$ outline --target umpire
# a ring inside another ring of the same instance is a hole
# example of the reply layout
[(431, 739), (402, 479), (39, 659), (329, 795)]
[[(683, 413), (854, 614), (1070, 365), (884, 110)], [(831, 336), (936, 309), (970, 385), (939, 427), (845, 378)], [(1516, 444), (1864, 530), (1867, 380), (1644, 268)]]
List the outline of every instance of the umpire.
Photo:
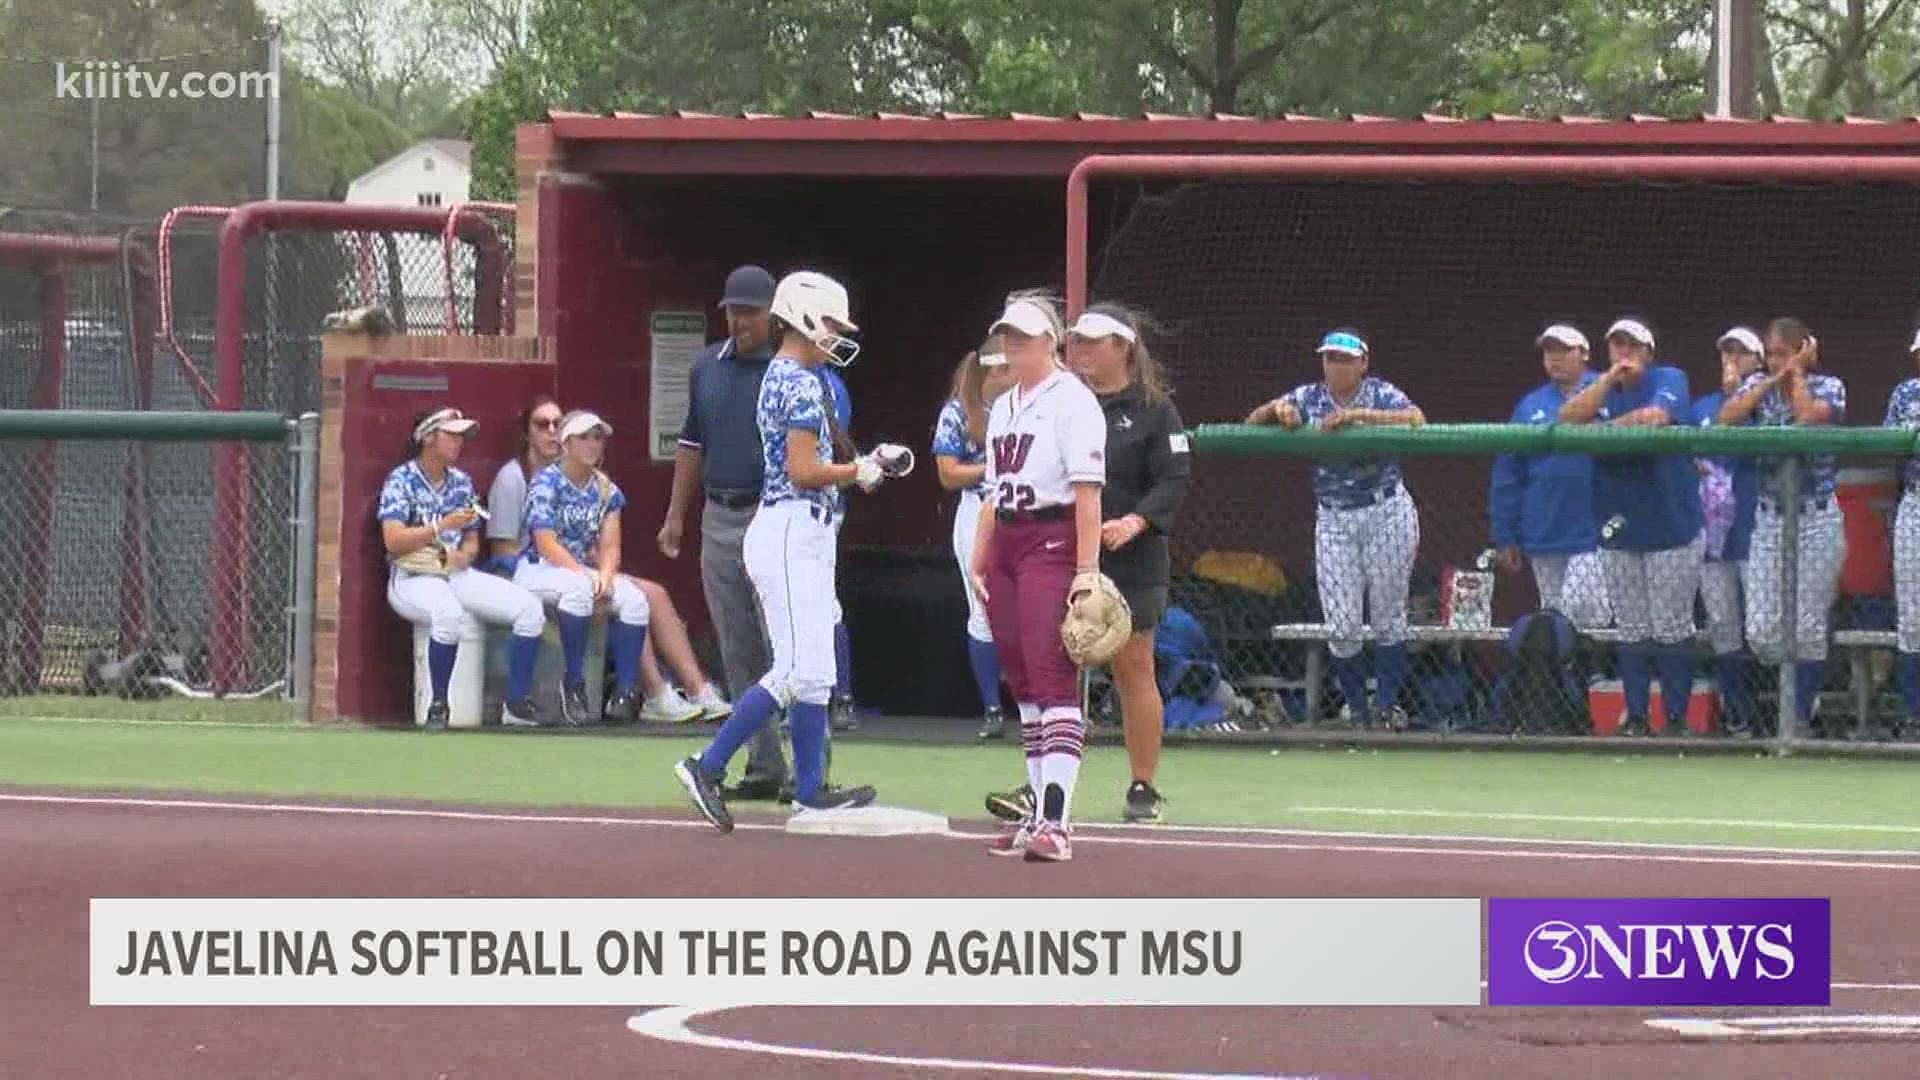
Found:
[[(743, 265), (728, 275), (719, 307), (725, 311), (730, 337), (707, 347), (693, 359), (688, 413), (678, 440), (670, 504), (657, 541), (667, 558), (679, 557), (686, 515), (696, 488), (705, 488), (700, 557), (704, 597), (717, 634), (730, 696), (736, 702), (771, 665), (754, 589), (744, 565), (743, 538), (759, 504), (764, 459), (756, 415), (761, 382), (771, 357), (770, 309), (775, 287), (773, 275), (759, 266)], [(742, 782), (724, 793), (729, 800), (776, 800), (789, 773), (777, 725), (767, 723), (750, 742), (748, 763)]]
[(1098, 304), (1081, 315), (1067, 333), (1067, 363), (1095, 392), (1107, 419), (1106, 480), (1102, 493), (1101, 568), (1118, 586), (1131, 608), (1134, 632), (1110, 663), (1120, 702), (1132, 780), (1125, 794), (1124, 819), (1135, 822), (1159, 821), (1163, 799), (1154, 784), (1164, 725), (1162, 700), (1154, 665), (1154, 632), (1167, 607), (1170, 578), (1169, 536), (1186, 495), (1191, 467), (1186, 433), (1162, 371), (1142, 340), (1142, 318), (1118, 304)]

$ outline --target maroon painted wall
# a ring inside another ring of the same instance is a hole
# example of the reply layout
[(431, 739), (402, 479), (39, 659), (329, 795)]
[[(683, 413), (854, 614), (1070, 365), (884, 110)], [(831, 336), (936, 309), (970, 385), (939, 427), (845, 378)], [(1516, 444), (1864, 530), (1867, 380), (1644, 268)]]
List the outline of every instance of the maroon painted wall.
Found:
[[(404, 458), (404, 447), (415, 417), (420, 411), (452, 404), (481, 421), (457, 466), (470, 474), (483, 499), (496, 470), (517, 448), (514, 419), (536, 393), (554, 393), (555, 368), (550, 364), (382, 360), (350, 364), (343, 385), (339, 649), (338, 715), (378, 722), (410, 722), (412, 630), (386, 603), (387, 570), (376, 512), (380, 487), (387, 473)], [(377, 385), (395, 379), (444, 379), (446, 389), (398, 389)]]

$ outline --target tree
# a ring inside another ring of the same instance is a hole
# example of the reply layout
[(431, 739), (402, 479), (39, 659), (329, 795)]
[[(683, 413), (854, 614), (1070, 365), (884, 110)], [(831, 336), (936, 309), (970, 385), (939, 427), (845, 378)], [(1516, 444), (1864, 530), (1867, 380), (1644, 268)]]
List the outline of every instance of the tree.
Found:
[(305, 0), (293, 11), (288, 26), (293, 53), (308, 71), (412, 132), (422, 130), (446, 116), (459, 93), (462, 43), (432, 12), (405, 0)]
[(1834, 118), (1846, 113), (1877, 117), (1913, 108), (1920, 99), (1920, 7), (1911, 0), (1773, 0), (1768, 5), (1768, 34), (1774, 48), (1775, 105), (1812, 118)]

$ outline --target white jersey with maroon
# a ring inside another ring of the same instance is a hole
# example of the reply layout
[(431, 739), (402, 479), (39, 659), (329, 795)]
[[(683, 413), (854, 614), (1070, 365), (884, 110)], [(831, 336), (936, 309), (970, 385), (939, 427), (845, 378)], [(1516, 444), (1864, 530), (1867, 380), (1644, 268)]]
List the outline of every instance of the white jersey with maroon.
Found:
[(1105, 483), (1106, 418), (1094, 394), (1078, 377), (1058, 369), (1030, 391), (1016, 384), (998, 397), (991, 408), (987, 429), (987, 481), (995, 510), (1035, 511), (1058, 505), (1074, 504), (1074, 483)]

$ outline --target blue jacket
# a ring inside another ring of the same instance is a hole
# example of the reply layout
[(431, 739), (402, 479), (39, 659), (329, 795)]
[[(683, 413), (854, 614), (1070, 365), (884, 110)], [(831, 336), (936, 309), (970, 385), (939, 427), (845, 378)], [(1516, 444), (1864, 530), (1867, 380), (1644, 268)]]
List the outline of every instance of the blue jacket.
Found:
[[(1690, 543), (1703, 532), (1698, 472), (1691, 456), (1684, 454), (1610, 455), (1595, 464), (1592, 511), (1601, 522), (1617, 519), (1614, 535), (1601, 541), (1605, 548), (1640, 553), (1672, 549)], [(1632, 388), (1611, 390), (1595, 419), (1608, 422), (1644, 408), (1657, 407), (1666, 412), (1670, 424), (1687, 424), (1692, 420), (1691, 398), (1685, 373), (1667, 364), (1649, 364), (1640, 383)]]
[[(1722, 554), (1718, 560), (1709, 557), (1708, 561), (1742, 562), (1748, 558), (1751, 538), (1754, 529), (1758, 487), (1757, 471), (1754, 457), (1745, 455), (1714, 456), (1713, 461), (1729, 472), (1732, 482), (1735, 510), (1733, 522), (1727, 536)], [(1693, 425), (1703, 427), (1718, 424), (1717, 415), (1725, 400), (1725, 393), (1716, 392), (1694, 401), (1692, 416)]]
[[(1502, 454), (1495, 458), (1492, 470), (1489, 510), (1493, 544), (1500, 548), (1518, 547), (1528, 555), (1574, 554), (1594, 551), (1599, 533), (1591, 502), (1593, 464), (1591, 456), (1570, 454), (1534, 455)], [(1515, 424), (1554, 424), (1566, 398), (1550, 380), (1522, 398), (1509, 421)], [(1579, 384), (1584, 387), (1597, 377), (1589, 371)]]

